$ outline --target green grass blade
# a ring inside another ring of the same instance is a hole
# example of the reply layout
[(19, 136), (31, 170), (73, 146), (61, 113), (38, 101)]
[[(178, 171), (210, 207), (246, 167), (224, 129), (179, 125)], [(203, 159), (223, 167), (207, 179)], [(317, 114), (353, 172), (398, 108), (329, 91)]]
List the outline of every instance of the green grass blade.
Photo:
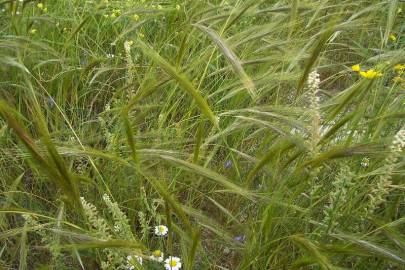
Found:
[(219, 127), (218, 125), (218, 121), (207, 102), (201, 95), (198, 91), (192, 84), (186, 76), (177, 71), (175, 67), (171, 65), (168, 61), (161, 57), (156, 51), (152, 49), (143, 42), (141, 41), (137, 41), (137, 45), (141, 48), (143, 52), (155, 62), (169, 75), (179, 84), (181, 88), (191, 95), (197, 104), (202, 113), (207, 116), (207, 117), (212, 123), (215, 127)]

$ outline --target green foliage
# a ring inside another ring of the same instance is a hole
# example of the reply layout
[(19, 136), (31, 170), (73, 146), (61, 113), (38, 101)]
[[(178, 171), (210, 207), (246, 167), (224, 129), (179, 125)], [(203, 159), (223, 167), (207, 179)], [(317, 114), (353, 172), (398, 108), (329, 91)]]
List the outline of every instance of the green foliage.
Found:
[[(405, 184), (405, 116), (405, 5), (404, 1), (342, 0), (163, 0), (74, 0), (68, 1), (8, 0), (0, 3), (0, 269), (165, 269), (164, 259), (174, 256), (181, 258), (182, 269), (405, 269)], [(160, 237), (155, 231), (157, 225), (167, 225), (168, 233)]]

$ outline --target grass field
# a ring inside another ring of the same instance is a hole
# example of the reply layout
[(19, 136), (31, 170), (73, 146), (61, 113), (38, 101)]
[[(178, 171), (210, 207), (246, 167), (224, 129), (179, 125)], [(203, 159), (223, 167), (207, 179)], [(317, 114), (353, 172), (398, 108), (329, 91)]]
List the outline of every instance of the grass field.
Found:
[(398, 0), (115, 0), (0, 0), (0, 269), (196, 269), (238, 269), (242, 270), (323, 269), (394, 270), (405, 267), (405, 2)]

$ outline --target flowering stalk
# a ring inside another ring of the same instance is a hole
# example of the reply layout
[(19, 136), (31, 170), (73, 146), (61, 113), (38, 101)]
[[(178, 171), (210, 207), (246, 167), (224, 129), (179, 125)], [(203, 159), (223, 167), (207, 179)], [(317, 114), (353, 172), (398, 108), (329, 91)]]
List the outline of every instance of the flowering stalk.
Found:
[(308, 81), (307, 80), (310, 96), (310, 105), (312, 112), (312, 149), (315, 154), (317, 151), (317, 145), (320, 139), (320, 124), (321, 120), (319, 100), (318, 94), (320, 87), (319, 88), (320, 82), (319, 73), (315, 70), (309, 74)]
[(380, 175), (377, 180), (376, 185), (368, 196), (370, 197), (370, 203), (368, 208), (366, 208), (366, 212), (371, 214), (375, 211), (378, 206), (386, 202), (386, 197), (389, 193), (391, 189), (391, 183), (392, 175), (394, 171), (396, 162), (397, 162), (401, 152), (405, 147), (405, 127), (397, 132), (393, 141), (390, 147), (390, 151), (389, 155), (385, 158), (385, 163), (386, 173)]
[[(124, 43), (125, 57), (127, 65), (127, 85), (131, 85), (133, 83), (134, 79), (133, 72), (134, 74), (135, 66), (132, 60), (131, 53), (131, 46), (133, 45), (133, 41), (129, 40), (131, 41), (125, 41)], [(133, 93), (129, 93), (130, 97)]]

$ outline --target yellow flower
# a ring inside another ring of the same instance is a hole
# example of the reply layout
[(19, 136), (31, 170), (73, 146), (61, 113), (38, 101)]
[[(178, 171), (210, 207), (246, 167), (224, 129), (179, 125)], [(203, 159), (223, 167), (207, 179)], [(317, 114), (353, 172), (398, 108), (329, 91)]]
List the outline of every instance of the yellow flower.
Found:
[(132, 17), (134, 21), (138, 21), (140, 17), (138, 16), (140, 15), (134, 14)]
[(43, 3), (39, 3), (38, 2), (37, 7), (42, 10), (44, 8), (44, 4)]
[(49, 11), (48, 10), (47, 7), (43, 8), (44, 13), (45, 12)]
[(351, 67), (353, 71), (358, 72), (361, 70), (360, 66), (361, 65), (358, 64), (354, 65)]
[(180, 10), (181, 7), (178, 3), (176, 6), (176, 10)]
[(124, 42), (130, 46), (132, 46), (134, 42), (132, 40), (128, 40)]
[(394, 67), (394, 69), (397, 73), (402, 74), (405, 70), (405, 65), (403, 64), (396, 64)]
[(373, 79), (379, 77), (381, 77), (383, 74), (380, 72), (376, 71), (372, 69), (371, 69), (367, 71), (360, 71), (359, 74), (363, 77), (369, 79)]
[(395, 42), (397, 39), (397, 37), (393, 34), (392, 34), (388, 37), (392, 40), (391, 41)]
[(36, 34), (37, 33), (37, 29), (33, 28), (29, 31), (31, 34)]
[(154, 261), (163, 262), (164, 254), (159, 250), (155, 250), (154, 252), (153, 250), (151, 257), (150, 255), (150, 259)]
[(144, 38), (144, 34), (141, 32), (138, 34), (140, 38)]

